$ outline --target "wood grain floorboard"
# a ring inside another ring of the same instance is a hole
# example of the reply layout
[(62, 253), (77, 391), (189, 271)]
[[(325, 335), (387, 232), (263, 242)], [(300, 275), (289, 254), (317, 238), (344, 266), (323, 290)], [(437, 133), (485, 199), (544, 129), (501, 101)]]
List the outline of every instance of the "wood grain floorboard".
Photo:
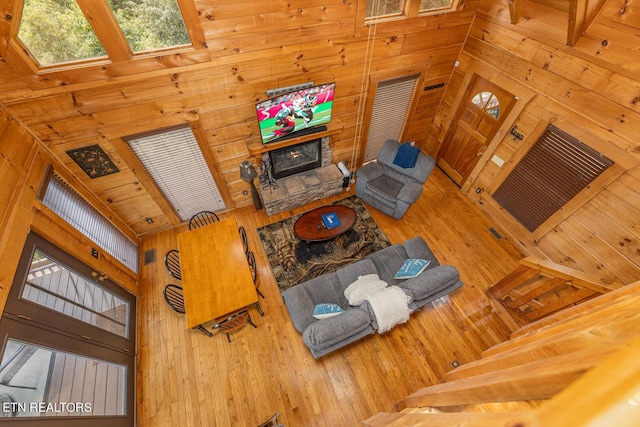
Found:
[(231, 344), (223, 334), (210, 338), (198, 331), (186, 329), (185, 317), (168, 309), (161, 291), (167, 283), (180, 283), (166, 273), (162, 259), (167, 250), (177, 247), (177, 235), (184, 227), (144, 237), (142, 251), (156, 249), (157, 262), (141, 267), (141, 294), (138, 300), (137, 419), (140, 427), (183, 426), (255, 426), (279, 410), (283, 422), (289, 427), (355, 426), (378, 412), (395, 412), (395, 402), (422, 387), (442, 382), (454, 359), (462, 364), (478, 359), (484, 350), (507, 339), (514, 326), (484, 294), (488, 287), (513, 269), (523, 254), (506, 238), (498, 240), (488, 228), (500, 230), (475, 208), (440, 170), (436, 169), (425, 185), (421, 198), (400, 222), (369, 207), (371, 214), (394, 244), (415, 236), (423, 236), (442, 263), (456, 265), (465, 284), (461, 289), (426, 306), (414, 314), (408, 323), (396, 327), (384, 335), (374, 334), (318, 360), (314, 360), (290, 320), (260, 244), (256, 228), (354, 194), (350, 192), (272, 216), (249, 207), (233, 211), (239, 224), (245, 227), (257, 261), (264, 317), (252, 309), (251, 315), (258, 328), (246, 327), (233, 334)]

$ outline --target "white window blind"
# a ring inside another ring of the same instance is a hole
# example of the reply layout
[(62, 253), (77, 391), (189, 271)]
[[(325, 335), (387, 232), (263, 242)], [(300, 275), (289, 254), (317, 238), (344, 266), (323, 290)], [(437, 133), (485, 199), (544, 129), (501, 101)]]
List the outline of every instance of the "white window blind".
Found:
[(50, 209), (92, 241), (133, 271), (138, 272), (138, 246), (133, 242), (87, 201), (58, 176), (54, 174), (49, 181), (42, 202)]
[(365, 155), (364, 162), (375, 160), (384, 142), (390, 139), (400, 141), (413, 95), (414, 90), (417, 80), (417, 76), (411, 76), (406, 78), (396, 79), (379, 83), (376, 93), (369, 130)]
[(226, 208), (218, 188), (212, 176), (202, 153), (190, 127), (183, 126), (140, 137), (127, 138), (127, 142), (154, 181), (182, 220), (187, 221), (198, 212), (206, 210), (215, 212)]

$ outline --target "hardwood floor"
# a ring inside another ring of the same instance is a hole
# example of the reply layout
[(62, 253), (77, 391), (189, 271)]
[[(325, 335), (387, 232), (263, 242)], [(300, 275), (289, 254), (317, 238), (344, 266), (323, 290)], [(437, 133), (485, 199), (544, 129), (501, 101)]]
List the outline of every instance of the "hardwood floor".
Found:
[(462, 288), (414, 313), (410, 321), (383, 335), (375, 334), (318, 360), (313, 358), (292, 325), (260, 245), (255, 228), (326, 203), (327, 200), (269, 217), (251, 206), (233, 212), (240, 224), (246, 227), (250, 246), (255, 253), (261, 282), (263, 318), (252, 308), (251, 315), (258, 328), (246, 327), (234, 333), (230, 344), (223, 334), (210, 338), (197, 330), (187, 330), (184, 317), (171, 311), (163, 299), (162, 290), (167, 283), (176, 283), (165, 270), (162, 259), (167, 250), (177, 247), (177, 229), (144, 238), (143, 251), (155, 249), (157, 261), (142, 267), (141, 295), (138, 301), (138, 328), (137, 417), (139, 426), (255, 426), (279, 410), (281, 420), (287, 427), (355, 426), (379, 411), (394, 411), (394, 403), (419, 388), (441, 382), (454, 360), (463, 364), (479, 358), (482, 351), (505, 340), (516, 325), (504, 318), (484, 294), (486, 288), (512, 270), (522, 255), (509, 240), (496, 238), (489, 228), (501, 231), (478, 211), (440, 170), (436, 169), (427, 182), (422, 196), (402, 220), (398, 221), (370, 208), (371, 213), (394, 244), (418, 235), (423, 236), (441, 262), (457, 266), (465, 283)]

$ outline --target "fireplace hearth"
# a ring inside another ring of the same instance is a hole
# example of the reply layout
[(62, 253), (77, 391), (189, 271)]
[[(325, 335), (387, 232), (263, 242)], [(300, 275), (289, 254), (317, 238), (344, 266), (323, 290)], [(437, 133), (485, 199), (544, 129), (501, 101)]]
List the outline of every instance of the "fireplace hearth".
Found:
[[(343, 174), (332, 161), (332, 149), (329, 136), (325, 136), (320, 138), (272, 149), (261, 153), (261, 163), (264, 167), (261, 173), (261, 195), (264, 207), (268, 215), (272, 215), (301, 206), (319, 199), (342, 193)], [(282, 156), (288, 165), (288, 175), (283, 177), (265, 176), (267, 169), (272, 176), (274, 170), (271, 165), (273, 153), (281, 150)], [(305, 146), (308, 141), (311, 145)]]
[(322, 166), (322, 147), (321, 145), (322, 139), (316, 139), (291, 146), (273, 150), (268, 152), (274, 178), (278, 179), (317, 168)]

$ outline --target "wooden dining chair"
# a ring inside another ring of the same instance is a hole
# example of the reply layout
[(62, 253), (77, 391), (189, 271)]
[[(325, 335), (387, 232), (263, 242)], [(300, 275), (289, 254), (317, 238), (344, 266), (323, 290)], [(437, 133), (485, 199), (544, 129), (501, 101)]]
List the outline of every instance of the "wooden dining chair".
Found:
[(265, 298), (259, 288), (257, 272), (257, 267), (254, 254), (251, 250), (247, 254), (247, 260), (251, 271), (252, 279), (254, 283), (257, 292), (260, 297)]
[[(184, 298), (183, 294), (182, 287), (173, 284), (169, 284), (165, 286), (163, 293), (165, 300), (170, 307), (172, 309), (178, 313), (185, 314), (185, 307)], [(213, 334), (201, 325), (198, 325), (196, 328), (203, 332), (208, 336), (211, 337)]]
[(240, 226), (239, 228), (239, 232), (245, 254), (247, 254), (247, 256), (249, 252), (248, 239), (244, 226)]
[(255, 328), (258, 328), (253, 322), (247, 309), (244, 309), (233, 314), (227, 318), (215, 324), (212, 328), (215, 330), (226, 333), (228, 342), (231, 342), (230, 333), (244, 327), (247, 323), (251, 325)]
[(214, 223), (219, 221), (219, 217), (213, 212), (209, 211), (202, 211), (192, 216), (189, 222), (189, 230), (191, 230)]
[(277, 411), (273, 416), (266, 421), (258, 425), (257, 427), (285, 427), (285, 425), (279, 422), (278, 417), (279, 419), (280, 415)]
[(164, 261), (167, 270), (171, 276), (181, 281), (181, 276), (180, 259), (179, 250), (173, 249), (167, 252), (165, 256)]

